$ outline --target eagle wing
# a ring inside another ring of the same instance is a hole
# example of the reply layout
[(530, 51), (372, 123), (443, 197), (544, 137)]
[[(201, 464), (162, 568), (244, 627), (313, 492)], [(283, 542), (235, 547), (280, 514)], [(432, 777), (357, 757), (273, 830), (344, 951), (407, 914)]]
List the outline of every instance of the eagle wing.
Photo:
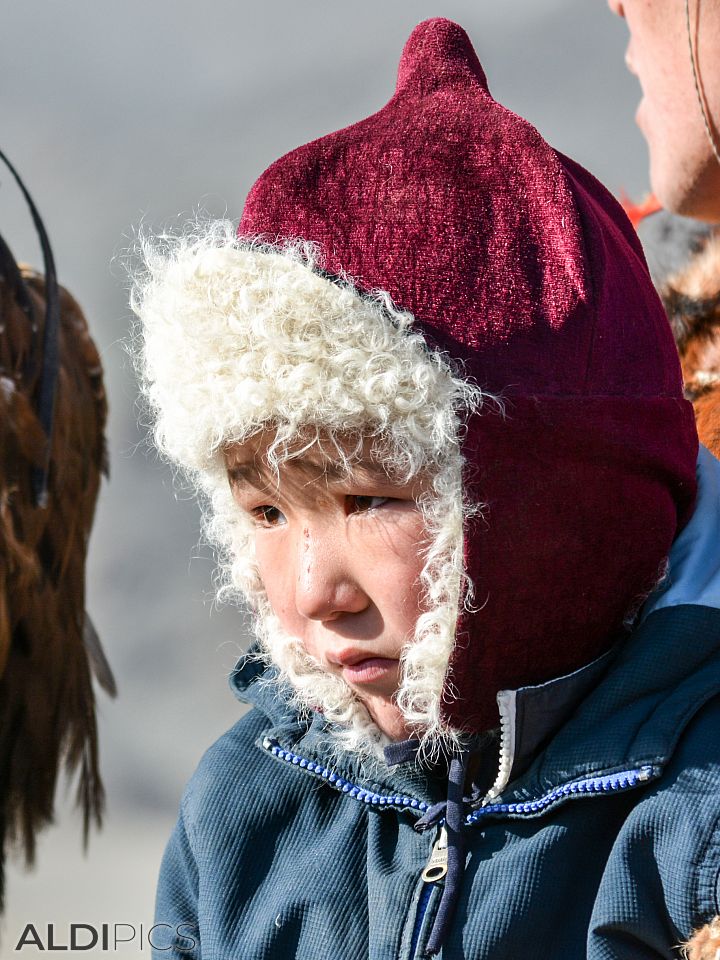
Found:
[[(32, 471), (44, 466), (47, 440), (36, 411), (40, 372), (37, 358), (45, 314), (45, 280), (40, 274), (16, 267), (5, 244), (0, 249), (0, 848), (3, 858), (9, 843), (23, 848), (27, 864), (33, 864), (37, 831), (52, 821), (54, 795), (59, 767), (64, 763), (68, 773), (79, 772), (77, 800), (83, 811), (83, 837), (86, 845), (91, 821), (101, 824), (105, 796), (99, 772), (96, 719), (91, 667), (108, 693), (115, 695), (115, 682), (85, 608), (85, 561), (101, 477), (109, 472), (105, 434), (107, 407), (100, 358), (79, 305), (67, 291), (60, 287), (59, 361), (48, 475), (47, 505), (37, 506), (32, 487)], [(3, 889), (0, 875), (0, 909)]]

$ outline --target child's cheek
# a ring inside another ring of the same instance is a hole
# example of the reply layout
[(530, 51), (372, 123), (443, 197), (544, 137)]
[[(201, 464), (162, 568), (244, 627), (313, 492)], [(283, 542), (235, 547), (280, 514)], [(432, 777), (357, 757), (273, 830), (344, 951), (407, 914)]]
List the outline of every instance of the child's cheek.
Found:
[(260, 531), (256, 535), (256, 561), (260, 577), (273, 612), (285, 626), (292, 606), (292, 596), (293, 576), (290, 566), (289, 551), (281, 549), (281, 545), (277, 542), (280, 538), (272, 535), (275, 531)]

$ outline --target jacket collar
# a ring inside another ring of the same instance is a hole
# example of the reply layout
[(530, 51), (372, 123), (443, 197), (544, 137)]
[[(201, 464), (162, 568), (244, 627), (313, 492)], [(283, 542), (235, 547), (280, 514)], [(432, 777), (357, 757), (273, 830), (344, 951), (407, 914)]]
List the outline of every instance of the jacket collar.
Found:
[(520, 782), (512, 785), (515, 790), (532, 792), (541, 791), (572, 779), (650, 764), (660, 767), (666, 764), (688, 722), (707, 701), (720, 693), (720, 609), (694, 605), (677, 605), (658, 610), (647, 616), (621, 647), (601, 682), (579, 705), (574, 715), (557, 733)]
[(290, 690), (279, 681), (277, 668), (265, 660), (261, 652), (259, 643), (255, 642), (237, 661), (228, 678), (228, 684), (238, 700), (256, 707), (269, 718), (274, 725), (296, 725), (298, 721), (297, 715), (290, 705)]
[(589, 664), (569, 674), (541, 684), (512, 690), (499, 691), (497, 698), (501, 725), (500, 770), (491, 794), (497, 795), (526, 771), (542, 748), (573, 714), (579, 704), (599, 682), (617, 653), (617, 646)]

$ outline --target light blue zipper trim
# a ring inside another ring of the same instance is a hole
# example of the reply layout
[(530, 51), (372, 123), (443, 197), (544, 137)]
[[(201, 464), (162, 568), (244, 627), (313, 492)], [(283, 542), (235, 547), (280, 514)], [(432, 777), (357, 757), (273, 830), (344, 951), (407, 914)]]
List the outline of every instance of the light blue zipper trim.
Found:
[(282, 749), (277, 742), (266, 737), (263, 741), (263, 747), (279, 759), (307, 770), (329, 783), (335, 788), (357, 800), (375, 806), (390, 807), (416, 810), (424, 813), (429, 807), (427, 803), (407, 796), (398, 795), (390, 796), (379, 794), (355, 785), (322, 765), (306, 759), (290, 751)]
[[(638, 768), (607, 775), (581, 779), (562, 785), (536, 800), (516, 803), (502, 803), (488, 804), (465, 816), (465, 824), (471, 825), (491, 814), (511, 814), (530, 815), (542, 812), (555, 803), (573, 796), (589, 794), (617, 793), (633, 788), (652, 779), (659, 772), (651, 765), (645, 765)], [(390, 796), (379, 794), (356, 785), (324, 766), (280, 747), (277, 741), (265, 737), (263, 747), (280, 760), (307, 770), (330, 784), (336, 789), (361, 802), (375, 806), (417, 810), (423, 813), (430, 808), (427, 803), (407, 796), (397, 795)]]
[(657, 770), (651, 765), (645, 765), (639, 768), (608, 775), (587, 778), (571, 782), (555, 789), (536, 800), (527, 802), (490, 804), (477, 810), (466, 816), (465, 824), (474, 824), (487, 815), (500, 813), (517, 814), (532, 814), (541, 812), (556, 802), (576, 795), (591, 794), (613, 793), (631, 789), (653, 778)]

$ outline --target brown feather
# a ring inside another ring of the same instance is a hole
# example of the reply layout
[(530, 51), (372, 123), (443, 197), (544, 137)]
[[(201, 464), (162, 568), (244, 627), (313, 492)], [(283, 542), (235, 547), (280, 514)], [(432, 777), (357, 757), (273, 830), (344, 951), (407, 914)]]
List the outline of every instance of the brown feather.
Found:
[[(77, 798), (83, 812), (83, 836), (86, 844), (91, 822), (101, 825), (104, 797), (98, 762), (97, 733), (91, 665), (97, 662), (103, 685), (112, 689), (115, 682), (96, 636), (88, 649), (85, 606), (85, 561), (101, 475), (107, 472), (107, 452), (104, 434), (107, 410), (100, 359), (80, 307), (61, 287), (60, 359), (49, 470), (49, 499), (46, 508), (34, 506), (30, 467), (42, 463), (46, 439), (35, 412), (39, 369), (34, 360), (44, 321), (44, 278), (26, 269), (21, 270), (33, 307), (34, 324), (19, 303), (9, 267), (0, 273), (0, 669), (0, 849), (3, 855), (8, 844), (20, 846), (29, 865), (34, 861), (37, 830), (52, 822), (55, 787), (60, 766), (78, 777)], [(0, 908), (3, 892), (0, 874)]]

